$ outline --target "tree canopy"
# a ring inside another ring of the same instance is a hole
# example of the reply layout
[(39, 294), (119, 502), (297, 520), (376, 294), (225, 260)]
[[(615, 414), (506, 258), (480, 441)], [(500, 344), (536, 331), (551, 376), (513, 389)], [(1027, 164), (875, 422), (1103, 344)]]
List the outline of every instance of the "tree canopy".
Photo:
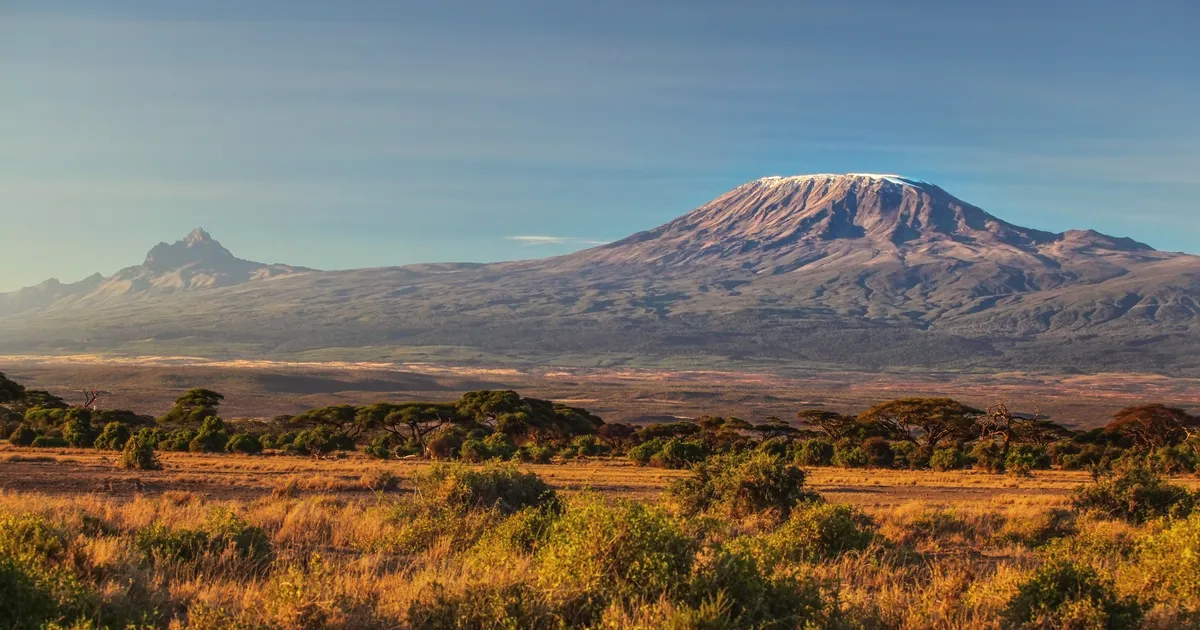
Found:
[(1117, 412), (1105, 430), (1128, 437), (1136, 444), (1154, 450), (1186, 441), (1200, 427), (1200, 417), (1194, 416), (1179, 408), (1170, 407), (1160, 404), (1153, 404), (1126, 408)]
[(219, 416), (218, 409), (224, 398), (222, 394), (208, 389), (200, 388), (195, 388), (188, 391), (183, 395), (176, 399), (171, 409), (159, 419), (159, 423), (173, 425), (199, 425), (207, 418), (211, 416)]
[(977, 418), (984, 413), (949, 398), (904, 398), (881, 403), (870, 408), (859, 417), (860, 422), (874, 424), (885, 430), (895, 438), (920, 443), (932, 450), (943, 439), (969, 436)]

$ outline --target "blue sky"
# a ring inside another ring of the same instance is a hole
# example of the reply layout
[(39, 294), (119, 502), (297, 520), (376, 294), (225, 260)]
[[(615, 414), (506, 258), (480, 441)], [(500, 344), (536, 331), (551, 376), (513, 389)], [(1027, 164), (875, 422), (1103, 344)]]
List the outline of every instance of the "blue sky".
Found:
[(0, 4), (0, 291), (55, 277), (68, 281), (138, 263), (152, 245), (203, 226), (241, 257), (329, 269), (433, 261), (485, 261), (559, 254), (658, 225), (751, 178), (813, 172), (894, 172), (931, 181), (1009, 221), (1054, 231), (1083, 226), (1137, 238), (1161, 248), (1200, 252), (1200, 5), (1193, 0), (1012, 2), (909, 1), (785, 2), (342, 1), (255, 0), (69, 2), (9, 0)]

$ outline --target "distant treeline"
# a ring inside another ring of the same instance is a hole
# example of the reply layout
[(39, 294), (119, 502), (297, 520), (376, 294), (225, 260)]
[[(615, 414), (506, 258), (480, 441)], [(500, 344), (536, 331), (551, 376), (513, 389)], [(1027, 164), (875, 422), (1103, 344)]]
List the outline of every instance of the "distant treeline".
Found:
[(1180, 409), (1152, 403), (1120, 410), (1105, 428), (1077, 432), (1038, 415), (1013, 412), (1005, 403), (979, 410), (949, 398), (904, 398), (878, 404), (855, 416), (818, 409), (799, 410), (792, 423), (773, 416), (755, 424), (735, 417), (704, 416), (698, 419), (647, 425), (608, 423), (586, 409), (523, 396), (513, 391), (474, 391), (453, 402), (413, 402), (331, 406), (266, 421), (221, 419), (222, 393), (196, 388), (179, 397), (169, 411), (158, 418), (125, 410), (96, 410), (93, 395), (86, 406), (73, 406), (49, 392), (28, 389), (0, 374), (0, 433), (16, 446), (122, 449), (131, 441), (161, 451), (258, 454), (267, 451), (303, 456), (326, 456), (357, 449), (377, 459), (420, 458), (474, 462), (509, 460), (538, 463), (589, 457), (626, 457), (638, 465), (685, 469), (718, 454), (764, 451), (803, 465), (948, 470), (966, 468), (1021, 474), (1057, 466), (1066, 469), (1106, 470), (1123, 457), (1150, 458), (1166, 473), (1197, 471), (1200, 418)]

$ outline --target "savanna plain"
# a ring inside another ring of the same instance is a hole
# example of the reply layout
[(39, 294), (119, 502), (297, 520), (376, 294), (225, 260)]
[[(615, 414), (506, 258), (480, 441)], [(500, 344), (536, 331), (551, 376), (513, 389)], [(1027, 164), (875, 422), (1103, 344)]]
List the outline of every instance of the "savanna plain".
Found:
[(937, 396), (899, 398), (844, 412), (794, 406), (788, 420), (708, 415), (607, 423), (578, 406), (525, 397), (510, 390), (478, 390), (432, 403), (335, 404), (271, 418), (220, 418), (222, 399), (199, 387), (183, 392), (160, 417), (121, 411), (97, 412), (7, 380), (10, 439), (0, 445), (0, 628), (1179, 628), (1200, 627), (1200, 517), (1193, 416), (1174, 406), (1129, 404), (1098, 428), (1068, 427), (997, 404), (975, 407)]

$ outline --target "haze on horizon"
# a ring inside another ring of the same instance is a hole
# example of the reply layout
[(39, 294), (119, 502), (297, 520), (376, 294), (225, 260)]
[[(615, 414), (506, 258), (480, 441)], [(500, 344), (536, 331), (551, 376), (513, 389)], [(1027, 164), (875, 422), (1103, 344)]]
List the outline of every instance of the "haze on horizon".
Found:
[(1200, 6), (1187, 0), (1116, 1), (1012, 2), (988, 7), (952, 2), (809, 2), (613, 2), (589, 7), (531, 0), (498, 5), (474, 0), (454, 3), (265, 1), (188, 3), (141, 0), (35, 2), (18, 0), (0, 6), (0, 203), (6, 238), (0, 252), (0, 292), (57, 277), (66, 282), (137, 263), (150, 246), (203, 225), (240, 257), (326, 269), (443, 261), (491, 261), (566, 253), (664, 223), (743, 182), (768, 175), (828, 172), (895, 173), (930, 181), (1012, 223), (1053, 231), (1088, 227), (1165, 249), (1198, 252), (1200, 173)]

